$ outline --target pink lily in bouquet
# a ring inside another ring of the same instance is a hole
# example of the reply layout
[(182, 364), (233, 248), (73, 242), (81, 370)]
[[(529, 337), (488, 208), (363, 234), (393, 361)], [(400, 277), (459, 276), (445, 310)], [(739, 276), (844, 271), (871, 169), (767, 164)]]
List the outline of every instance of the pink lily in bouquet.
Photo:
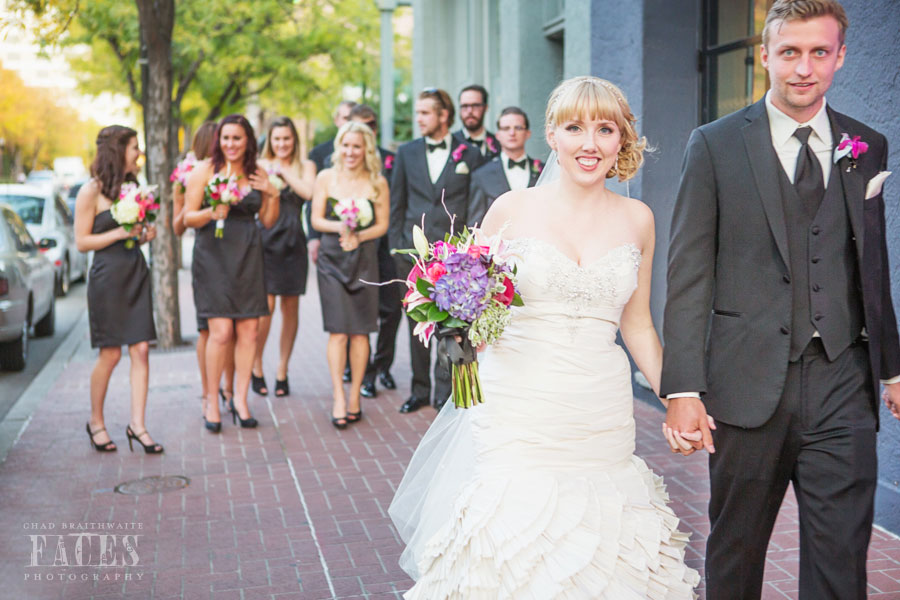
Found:
[[(136, 183), (128, 182), (121, 186), (118, 199), (114, 202), (110, 209), (113, 219), (124, 228), (126, 232), (130, 232), (135, 225), (147, 223), (152, 223), (156, 219), (160, 206), (156, 200), (154, 193), (157, 186), (140, 186)], [(128, 249), (135, 247), (135, 238), (126, 239), (125, 245)]]

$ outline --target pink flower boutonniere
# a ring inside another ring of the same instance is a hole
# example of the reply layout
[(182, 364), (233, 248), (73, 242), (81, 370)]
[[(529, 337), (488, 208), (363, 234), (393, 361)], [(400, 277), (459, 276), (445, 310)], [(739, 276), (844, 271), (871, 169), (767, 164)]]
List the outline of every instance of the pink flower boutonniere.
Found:
[(392, 169), (394, 157), (392, 155), (388, 155), (385, 157), (384, 164), (384, 170), (388, 170)]
[(459, 144), (453, 151), (451, 155), (454, 162), (458, 162), (462, 159), (463, 153), (468, 147), (466, 144)]
[(532, 171), (537, 174), (540, 174), (543, 168), (543, 165), (540, 160), (536, 159), (534, 159), (532, 163)]
[(498, 152), (494, 139), (490, 137), (486, 137), (485, 139), (487, 147), (491, 153), (497, 154)]
[(846, 133), (842, 133), (841, 139), (834, 153), (834, 162), (837, 163), (840, 159), (849, 155), (850, 159), (846, 171), (857, 168), (857, 160), (861, 154), (867, 152), (868, 148), (868, 144), (860, 139), (860, 136), (855, 136), (852, 138)]

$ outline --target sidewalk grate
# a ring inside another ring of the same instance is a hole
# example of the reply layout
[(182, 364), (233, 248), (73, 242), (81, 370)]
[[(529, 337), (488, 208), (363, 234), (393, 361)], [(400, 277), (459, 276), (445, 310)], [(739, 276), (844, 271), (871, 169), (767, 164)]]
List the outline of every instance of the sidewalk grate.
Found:
[(191, 481), (185, 476), (153, 476), (119, 484), (114, 488), (114, 492), (126, 495), (148, 495), (178, 490), (188, 487)]

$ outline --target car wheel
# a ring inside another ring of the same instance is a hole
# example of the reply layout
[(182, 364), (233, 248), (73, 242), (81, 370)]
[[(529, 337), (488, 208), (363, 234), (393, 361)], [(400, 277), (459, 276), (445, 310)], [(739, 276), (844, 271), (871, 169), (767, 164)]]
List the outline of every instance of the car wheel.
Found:
[(68, 258), (67, 256), (64, 260), (61, 273), (57, 283), (56, 296), (59, 297), (63, 297), (67, 295), (70, 288), (70, 266)]
[(11, 371), (19, 371), (24, 370), (27, 356), (29, 326), (26, 321), (23, 325), (23, 331), (18, 339), (8, 342), (0, 344), (0, 365), (4, 369)]
[(45, 316), (35, 324), (34, 331), (36, 337), (43, 337), (52, 336), (55, 331), (55, 299), (52, 299), (50, 308)]

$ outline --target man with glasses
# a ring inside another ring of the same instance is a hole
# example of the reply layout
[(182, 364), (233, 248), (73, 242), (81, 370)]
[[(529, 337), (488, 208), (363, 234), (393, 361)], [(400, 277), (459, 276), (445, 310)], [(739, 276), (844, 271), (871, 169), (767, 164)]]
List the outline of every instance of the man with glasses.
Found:
[(460, 93), (459, 100), (460, 118), (464, 128), (453, 133), (454, 138), (478, 149), (482, 157), (482, 162), (486, 162), (498, 156), (500, 149), (497, 138), (492, 133), (487, 131), (484, 126), (484, 120), (488, 106), (488, 92), (483, 86), (475, 84), (465, 87)]
[[(456, 232), (465, 225), (471, 172), (484, 161), (477, 147), (463, 143), (448, 132), (454, 116), (454, 106), (446, 91), (435, 88), (427, 88), (420, 93), (415, 103), (415, 118), (422, 136), (399, 147), (396, 155), (391, 182), (391, 213), (388, 233), (391, 247), (397, 249), (413, 248), (412, 227), (424, 223), (424, 232), (429, 240), (440, 240), (451, 230), (451, 215), (455, 216), (454, 224)], [(411, 412), (428, 405), (431, 395), (431, 382), (430, 373), (431, 353), (412, 332), (416, 323), (409, 320), (412, 372), (411, 395), (399, 410), (403, 413)], [(434, 404), (439, 410), (451, 394), (450, 370), (436, 362), (434, 370), (435, 382)], [(413, 264), (407, 255), (396, 255), (397, 277), (406, 278)]]
[(470, 227), (481, 223), (487, 211), (497, 197), (511, 190), (519, 190), (534, 186), (543, 167), (541, 161), (526, 156), (525, 145), (531, 134), (527, 115), (522, 109), (512, 106), (503, 109), (497, 122), (497, 139), (501, 148), (499, 156), (483, 165), (472, 174), (469, 195), (469, 206), (467, 212), (467, 223)]

